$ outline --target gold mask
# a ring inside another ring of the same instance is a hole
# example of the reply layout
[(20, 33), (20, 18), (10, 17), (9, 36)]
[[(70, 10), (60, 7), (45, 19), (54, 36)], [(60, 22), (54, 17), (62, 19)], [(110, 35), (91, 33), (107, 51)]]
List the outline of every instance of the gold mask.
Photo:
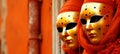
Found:
[(79, 13), (77, 12), (65, 12), (63, 13), (62, 13), (58, 15), (56, 23), (58, 32), (59, 32), (59, 36), (68, 48), (75, 49), (77, 46), (78, 48), (77, 38), (76, 34), (76, 30), (77, 26), (76, 27), (79, 16)]
[(111, 6), (103, 4), (104, 3), (84, 3), (81, 10), (80, 15), (80, 19), (82, 24), (83, 30), (86, 35), (87, 38), (91, 43), (96, 44), (100, 42), (100, 41), (103, 37), (105, 33), (109, 27), (110, 25), (110, 21), (111, 21), (113, 16), (114, 10)]

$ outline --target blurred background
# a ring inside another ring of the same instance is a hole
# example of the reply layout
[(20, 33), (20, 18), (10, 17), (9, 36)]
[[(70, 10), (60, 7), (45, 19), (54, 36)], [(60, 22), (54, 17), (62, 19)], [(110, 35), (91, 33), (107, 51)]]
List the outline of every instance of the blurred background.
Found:
[(56, 22), (57, 15), (59, 10), (62, 6), (66, 0), (0, 0), (0, 47), (0, 53), (3, 54), (64, 54), (64, 53), (61, 48), (62, 43), (58, 36), (58, 34), (56, 28), (55, 22)]

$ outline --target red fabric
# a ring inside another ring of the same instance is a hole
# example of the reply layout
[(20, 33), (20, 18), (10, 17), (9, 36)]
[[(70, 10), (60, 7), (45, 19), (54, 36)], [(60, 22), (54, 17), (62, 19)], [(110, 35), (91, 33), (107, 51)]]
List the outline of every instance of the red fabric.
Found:
[(115, 2), (112, 0), (84, 0), (84, 3), (93, 2), (97, 2), (107, 4), (111, 6), (115, 7)]
[(77, 12), (79, 12), (83, 3), (83, 0), (68, 0), (62, 7), (59, 12), (59, 13), (64, 12), (72, 11)]
[(62, 47), (66, 54), (82, 54), (83, 50), (83, 48), (79, 47), (75, 49), (70, 49), (65, 45), (62, 46)]
[[(116, 11), (111, 23), (109, 28), (108, 31), (107, 30), (103, 38), (98, 45), (94, 45), (89, 42), (85, 36), (81, 27), (81, 23), (77, 22), (80, 24), (78, 24), (79, 28), (78, 29), (78, 34), (77, 32), (78, 36), (78, 41), (80, 44), (85, 50), (88, 54), (98, 54), (96, 53), (101, 54), (108, 54), (112, 53), (113, 54), (118, 53), (116, 54), (120, 53), (120, 33), (119, 35), (120, 31), (120, 27), (119, 29), (120, 25), (120, 1), (118, 0), (117, 0), (115, 5), (117, 6), (117, 11)], [(103, 0), (101, 1), (105, 1), (107, 0)], [(108, 3), (110, 3), (109, 1)]]
[(63, 45), (63, 51), (64, 49), (65, 53), (70, 54), (75, 54), (78, 53), (74, 51), (76, 50), (72, 50), (67, 47), (65, 46), (67, 45)]
[(107, 48), (103, 50), (102, 50), (97, 54), (119, 54), (120, 52), (120, 38), (118, 39), (114, 42), (113, 43), (109, 43), (107, 44)]

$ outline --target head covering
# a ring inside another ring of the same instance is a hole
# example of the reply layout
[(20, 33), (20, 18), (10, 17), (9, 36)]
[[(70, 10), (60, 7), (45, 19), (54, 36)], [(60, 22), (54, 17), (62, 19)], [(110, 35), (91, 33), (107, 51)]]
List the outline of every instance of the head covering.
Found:
[[(120, 34), (120, 27), (119, 29), (120, 25), (120, 14), (119, 16), (120, 12), (119, 10), (120, 8), (118, 4), (117, 9), (117, 11), (116, 11), (114, 16), (112, 20), (109, 28), (107, 32), (106, 30), (104, 37), (103, 38), (98, 45), (94, 45), (89, 42), (84, 36), (83, 30), (82, 29), (82, 25), (80, 21), (78, 23), (78, 27), (79, 25), (78, 30), (78, 34), (77, 32), (78, 36), (78, 41), (80, 44), (86, 51), (87, 52), (90, 54), (95, 54), (102, 50), (106, 47), (106, 44), (110, 43), (108, 42), (113, 42), (118, 38), (116, 37), (120, 36), (119, 32)], [(115, 4), (116, 6), (115, 1), (111, 0), (84, 0), (84, 3), (92, 2), (96, 2), (106, 4), (112, 6), (114, 8), (116, 8)]]
[(107, 4), (114, 7), (115, 6), (115, 2), (112, 0), (84, 0), (84, 3), (93, 2), (95, 2)]
[(83, 3), (83, 0), (70, 0), (66, 1), (66, 2), (59, 11), (59, 13), (64, 12), (72, 11), (77, 12), (79, 12)]

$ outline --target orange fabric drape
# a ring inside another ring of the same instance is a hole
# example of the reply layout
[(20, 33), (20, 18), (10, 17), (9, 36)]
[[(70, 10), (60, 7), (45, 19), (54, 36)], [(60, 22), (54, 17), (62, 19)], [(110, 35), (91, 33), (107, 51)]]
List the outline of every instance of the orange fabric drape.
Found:
[(72, 0), (68, 0), (59, 11), (59, 13), (72, 11), (75, 12), (80, 12), (81, 6), (83, 4), (83, 0), (75, 0), (77, 1)]

